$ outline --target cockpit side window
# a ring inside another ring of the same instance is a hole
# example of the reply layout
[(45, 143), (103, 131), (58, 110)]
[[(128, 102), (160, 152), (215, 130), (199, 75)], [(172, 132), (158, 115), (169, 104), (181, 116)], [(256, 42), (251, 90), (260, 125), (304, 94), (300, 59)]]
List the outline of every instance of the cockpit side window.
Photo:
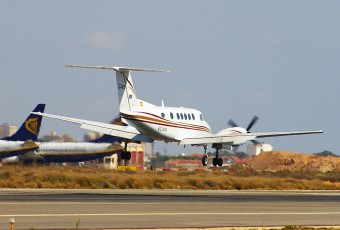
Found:
[(203, 115), (201, 113), (200, 116), (201, 121), (203, 121)]

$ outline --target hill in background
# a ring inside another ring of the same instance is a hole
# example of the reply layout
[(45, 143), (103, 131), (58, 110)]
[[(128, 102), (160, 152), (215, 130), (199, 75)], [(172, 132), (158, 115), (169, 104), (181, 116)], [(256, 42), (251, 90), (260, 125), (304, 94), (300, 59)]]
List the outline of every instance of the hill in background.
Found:
[(330, 156), (319, 156), (312, 154), (301, 154), (292, 152), (273, 151), (269, 152), (263, 152), (258, 156), (253, 159), (248, 163), (258, 170), (276, 170), (274, 171), (281, 170), (300, 170), (319, 171), (323, 172), (332, 171), (340, 171), (340, 157)]

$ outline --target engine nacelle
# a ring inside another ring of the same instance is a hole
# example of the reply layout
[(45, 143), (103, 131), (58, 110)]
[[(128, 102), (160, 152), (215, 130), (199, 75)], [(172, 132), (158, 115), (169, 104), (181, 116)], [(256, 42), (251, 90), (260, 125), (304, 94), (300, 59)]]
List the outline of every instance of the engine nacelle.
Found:
[[(234, 136), (232, 135), (238, 136), (234, 138), (233, 143), (227, 144), (228, 145), (232, 147), (243, 145), (246, 142), (255, 138), (247, 135), (241, 135), (243, 134), (247, 134), (248, 132), (245, 128), (241, 127), (233, 127), (231, 128), (227, 128), (222, 130), (215, 135), (220, 136)], [(227, 146), (222, 146), (225, 147)]]
[(215, 135), (223, 135), (238, 134), (247, 133), (247, 130), (245, 128), (241, 127), (233, 127), (231, 128), (227, 128), (220, 131)]

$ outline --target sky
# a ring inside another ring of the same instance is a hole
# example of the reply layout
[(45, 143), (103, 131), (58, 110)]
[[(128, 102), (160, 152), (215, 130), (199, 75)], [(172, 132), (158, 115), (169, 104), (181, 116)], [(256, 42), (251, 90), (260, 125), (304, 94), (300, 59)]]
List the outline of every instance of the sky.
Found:
[[(215, 133), (228, 127), (227, 122), (231, 118), (245, 128), (253, 116), (258, 115), (260, 119), (251, 132), (323, 130), (325, 134), (259, 139), (273, 145), (274, 149), (306, 153), (313, 153), (328, 150), (340, 155), (340, 90), (340, 13), (340, 1), (285, 1), (260, 1), (256, 0), (240, 1), (153, 0), (97, 1), (75, 0), (33, 1), (0, 1), (0, 54), (1, 104), (0, 123), (6, 122), (19, 126), (38, 103), (46, 103), (46, 113), (104, 122), (108, 122), (118, 114), (118, 104), (115, 73), (110, 71), (66, 68), (65, 65), (96, 65), (167, 69), (171, 73), (132, 73), (137, 96), (141, 99), (157, 105), (163, 100), (166, 106), (181, 106), (199, 109)], [(40, 135), (49, 134), (53, 129), (59, 134), (68, 134), (80, 140), (87, 131), (74, 124), (44, 118)], [(195, 147), (180, 148), (176, 143), (156, 143), (156, 151), (168, 154), (203, 152), (203, 148)]]

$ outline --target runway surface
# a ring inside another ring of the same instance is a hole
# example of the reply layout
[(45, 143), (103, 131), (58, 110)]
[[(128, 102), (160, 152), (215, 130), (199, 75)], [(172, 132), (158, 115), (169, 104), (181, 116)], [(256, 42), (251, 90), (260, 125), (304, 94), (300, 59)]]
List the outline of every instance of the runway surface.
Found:
[(122, 228), (188, 228), (264, 226), (309, 225), (340, 226), (340, 191), (229, 191), (198, 191), (166, 190), (61, 190), (0, 189), (0, 229), (9, 229), (9, 218), (15, 218), (15, 229), (75, 229), (77, 220), (79, 223), (79, 229)]

